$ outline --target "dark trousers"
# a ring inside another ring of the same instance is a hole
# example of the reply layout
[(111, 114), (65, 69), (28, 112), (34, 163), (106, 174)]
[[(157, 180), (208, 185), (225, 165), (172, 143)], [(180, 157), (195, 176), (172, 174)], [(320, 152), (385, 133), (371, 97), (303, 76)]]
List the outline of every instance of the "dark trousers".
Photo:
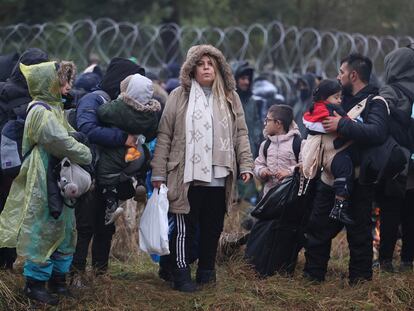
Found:
[[(0, 269), (12, 269), (15, 261), (17, 257), (16, 250), (15, 248), (0, 248)], [(15, 176), (4, 175), (0, 175), (0, 213), (3, 211), (9, 192), (13, 181)]]
[(407, 191), (405, 198), (393, 197), (384, 195), (384, 191), (378, 188), (377, 195), (377, 201), (380, 208), (380, 217), (381, 221), (380, 228), (380, 242), (379, 257), (380, 261), (385, 261), (392, 260), (395, 246), (398, 236), (399, 225), (401, 225), (402, 240), (401, 261), (412, 262), (414, 258), (414, 189)]
[(347, 198), (352, 194), (353, 182), (353, 174), (354, 168), (352, 155), (351, 148), (349, 147), (337, 153), (334, 157), (331, 164), (331, 171), (334, 178), (334, 188), (336, 196), (341, 196)]
[(13, 269), (13, 265), (17, 257), (16, 250), (15, 248), (0, 248), (0, 269)]
[(105, 272), (107, 270), (112, 237), (115, 232), (115, 225), (113, 224), (106, 226), (104, 223), (105, 211), (103, 207), (104, 201), (100, 194), (96, 190), (89, 193), (82, 198), (82, 200), (75, 210), (77, 225), (78, 236), (75, 254), (74, 254), (72, 266), (74, 269), (82, 271), (85, 270), (89, 246), (92, 239), (92, 264), (93, 268), (101, 272)]
[[(329, 218), (329, 214), (331, 210), (334, 201), (335, 193), (333, 188), (319, 181), (317, 185), (310, 218), (306, 232), (305, 255), (306, 260), (304, 272), (313, 278), (320, 280), (324, 280), (327, 269), (328, 262), (330, 258), (331, 242), (334, 237), (344, 228), (343, 224)], [(372, 279), (372, 260), (373, 252), (372, 248), (371, 215), (373, 190), (371, 186), (363, 186), (355, 182), (354, 186), (354, 190), (351, 197), (351, 213), (356, 221), (356, 225), (346, 225), (347, 237), (350, 252), (349, 271), (349, 277), (351, 281), (356, 281), (362, 279)]]
[(226, 211), (224, 187), (209, 187), (191, 186), (189, 190), (188, 197), (191, 209), (189, 214), (175, 214), (175, 226), (170, 243), (170, 255), (171, 261), (175, 261), (173, 267), (182, 269), (187, 268), (192, 258), (194, 239), (196, 238), (197, 228), (199, 229), (199, 235), (198, 252), (199, 256), (198, 267), (201, 270), (214, 270), (218, 243), (224, 224), (224, 216)]

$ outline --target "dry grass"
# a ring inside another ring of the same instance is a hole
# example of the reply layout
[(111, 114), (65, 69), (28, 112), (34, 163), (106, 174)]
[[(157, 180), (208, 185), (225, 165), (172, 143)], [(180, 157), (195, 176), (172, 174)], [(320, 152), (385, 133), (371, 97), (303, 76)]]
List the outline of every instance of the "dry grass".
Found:
[[(157, 278), (157, 265), (151, 262), (147, 255), (135, 251), (127, 253), (136, 241), (130, 237), (122, 244), (120, 234), (128, 235), (128, 230), (120, 225), (115, 241), (119, 242), (112, 252), (124, 261), (112, 258), (109, 275), (90, 279), (88, 289), (74, 290), (77, 299), (64, 299), (58, 307), (49, 307), (32, 305), (23, 297), (22, 290), (25, 281), (21, 275), (21, 265), (18, 265), (15, 274), (0, 272), (0, 310), (80, 310), (97, 310), (215, 310), (331, 310), (414, 310), (414, 279), (412, 273), (390, 275), (375, 273), (373, 281), (353, 287), (348, 286), (346, 278), (348, 254), (345, 234), (339, 235), (335, 241), (326, 282), (321, 285), (313, 285), (302, 279), (301, 275), (304, 259), (301, 253), (295, 277), (291, 279), (279, 276), (263, 279), (257, 278), (254, 273), (242, 260), (242, 252), (238, 252), (230, 259), (220, 261), (218, 268), (218, 281), (216, 287), (208, 287), (194, 294), (184, 294), (171, 290), (168, 284)], [(226, 223), (226, 231), (238, 230), (237, 224), (239, 220), (233, 220), (229, 218)]]

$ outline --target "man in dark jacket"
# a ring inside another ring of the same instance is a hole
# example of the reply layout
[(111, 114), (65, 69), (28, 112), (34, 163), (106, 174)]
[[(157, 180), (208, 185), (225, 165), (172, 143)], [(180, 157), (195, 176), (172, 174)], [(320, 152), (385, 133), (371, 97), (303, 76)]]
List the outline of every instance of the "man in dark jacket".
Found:
[[(381, 223), (380, 224), (380, 237), (379, 260), (381, 270), (390, 272), (394, 272), (394, 267), (392, 263), (395, 245), (398, 237), (399, 225), (401, 225), (402, 241), (400, 268), (403, 271), (413, 269), (414, 249), (414, 211), (412, 205), (414, 194), (413, 190), (406, 191), (407, 185), (407, 178), (403, 175), (399, 175), (396, 179), (383, 181), (376, 189), (376, 200), (380, 208)], [(412, 46), (397, 49), (388, 54), (384, 59), (385, 79), (385, 84), (379, 91), (380, 95), (384, 97), (389, 104), (391, 113), (390, 124), (390, 132), (395, 139), (402, 145), (412, 150), (414, 146), (410, 142), (408, 134), (412, 121), (411, 117), (414, 98), (414, 51)], [(412, 180), (414, 173), (411, 169), (409, 179)]]
[[(29, 93), (26, 81), (20, 70), (19, 64), (32, 65), (48, 61), (48, 54), (40, 49), (34, 48), (30, 48), (21, 55), (10, 76), (6, 82), (0, 82), (0, 132), (8, 120), (26, 117), (26, 110), (28, 103), (32, 101), (32, 99)], [(9, 175), (0, 173), (0, 213), (3, 209), (13, 180), (16, 176)], [(16, 253), (15, 249), (2, 248), (0, 251), (0, 268), (12, 269), (16, 257)]]
[(12, 72), (15, 66), (19, 59), (19, 54), (16, 52), (10, 54), (4, 55), (0, 55), (0, 69), (1, 67), (0, 76), (0, 82), (4, 82), (8, 79)]
[[(319, 282), (324, 280), (330, 255), (331, 241), (343, 228), (343, 224), (329, 218), (334, 202), (334, 192), (332, 187), (323, 182), (322, 177), (317, 186), (311, 214), (307, 229), (305, 253), (306, 261), (304, 271), (305, 277)], [(350, 284), (355, 284), (360, 281), (372, 280), (372, 254), (371, 214), (373, 193), (373, 185), (361, 185), (357, 178), (354, 183), (354, 188), (350, 200), (351, 204), (350, 208), (355, 220), (355, 225), (345, 225), (350, 252), (349, 273)], [(388, 138), (388, 112), (387, 107), (383, 101), (378, 99), (370, 99), (368, 104), (358, 119), (363, 122), (355, 122), (348, 118), (343, 118), (338, 115), (328, 118), (323, 123), (326, 132), (336, 132), (341, 136), (354, 142), (356, 150), (361, 153), (373, 146), (382, 144)], [(343, 107), (347, 111), (369, 96), (377, 94), (377, 90), (368, 84), (372, 68), (372, 62), (367, 58), (358, 54), (351, 54), (341, 62), (338, 78), (342, 85), (343, 91)], [(358, 166), (358, 162), (353, 165)]]
[(311, 73), (307, 73), (298, 78), (296, 83), (296, 87), (299, 92), (299, 100), (293, 107), (294, 119), (298, 127), (302, 137), (306, 137), (307, 131), (303, 123), (303, 114), (308, 111), (312, 103), (312, 95), (314, 90), (317, 86), (319, 82), (318, 78), (315, 74)]
[[(76, 113), (76, 123), (78, 130), (86, 135), (90, 143), (99, 146), (111, 147), (130, 146), (135, 146), (135, 137), (116, 128), (112, 128), (106, 127), (99, 121), (97, 113), (98, 107), (107, 101), (112, 99), (116, 99), (120, 92), (120, 82), (128, 76), (136, 73), (145, 74), (145, 70), (131, 61), (123, 58), (112, 59), (104, 76), (99, 86), (99, 90), (93, 92), (82, 97), (78, 105)], [(73, 271), (84, 271), (86, 266), (86, 260), (90, 241), (93, 237), (92, 252), (92, 266), (96, 269), (98, 273), (104, 273), (107, 269), (112, 236), (115, 231), (114, 223), (106, 227), (104, 223), (105, 211), (102, 195), (98, 189), (87, 196), (76, 211), (78, 238), (77, 245), (73, 260)]]
[[(248, 62), (238, 62), (234, 71), (237, 90), (236, 90), (240, 98), (244, 111), (246, 124), (248, 129), (249, 141), (253, 157), (254, 158), (258, 156), (259, 148), (263, 138), (262, 132), (263, 130), (263, 124), (261, 120), (261, 115), (259, 103), (253, 97), (252, 88), (254, 69), (250, 66)], [(245, 184), (240, 181), (238, 183), (238, 188), (239, 198), (247, 200), (254, 204), (256, 199), (257, 193), (254, 181), (253, 180), (246, 184)]]
[(237, 92), (240, 98), (243, 108), (245, 114), (246, 124), (248, 128), (249, 136), (249, 140), (253, 157), (257, 157), (259, 148), (262, 140), (262, 135), (263, 125), (260, 118), (260, 108), (257, 103), (252, 97), (252, 85), (254, 70), (252, 67), (250, 67), (248, 62), (242, 62), (238, 64), (235, 70), (235, 77)]
[(5, 82), (0, 83), (0, 130), (8, 120), (20, 117), (25, 118), (27, 105), (32, 100), (29, 94), (26, 81), (21, 72), (19, 66), (20, 63), (27, 65), (37, 64), (43, 62), (48, 61), (48, 56), (46, 52), (36, 48), (30, 48), (22, 54), (14, 68), (8, 80)]

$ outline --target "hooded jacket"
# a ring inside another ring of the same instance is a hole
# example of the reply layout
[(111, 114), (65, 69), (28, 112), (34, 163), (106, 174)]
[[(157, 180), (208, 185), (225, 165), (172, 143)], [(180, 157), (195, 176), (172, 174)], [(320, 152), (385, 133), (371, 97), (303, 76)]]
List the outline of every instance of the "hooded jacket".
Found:
[(252, 91), (253, 77), (254, 71), (253, 67), (250, 66), (248, 62), (244, 61), (237, 63), (236, 64), (235, 70), (234, 74), (236, 83), (237, 86), (237, 80), (242, 76), (248, 75), (250, 83), (249, 88), (247, 91), (243, 91), (238, 88), (237, 87), (237, 92), (242, 102), (248, 100), (248, 98), (252, 95)]
[(13, 54), (1, 55), (0, 56), (0, 68), (2, 68), (1, 72), (0, 73), (0, 82), (3, 82), (7, 80), (11, 74), (15, 66), (19, 59), (19, 54), (17, 53), (11, 53)]
[(414, 101), (414, 97), (403, 96), (401, 99), (396, 90), (391, 86), (399, 85), (406, 89), (411, 91), (414, 96), (414, 52), (413, 48), (403, 47), (398, 49), (397, 49), (387, 55), (384, 60), (385, 72), (385, 85), (380, 89), (379, 94), (387, 100), (391, 111), (397, 109), (405, 114), (405, 116), (411, 117), (412, 109), (412, 105)]
[[(97, 109), (107, 100), (95, 93), (91, 93), (82, 97), (78, 105), (76, 113), (76, 121), (77, 129), (87, 136), (90, 143), (108, 147), (118, 147), (124, 145), (128, 135), (129, 134), (117, 128), (112, 128), (104, 126), (102, 122), (98, 118)], [(144, 74), (144, 69), (129, 60), (121, 58), (113, 58), (99, 86), (101, 90), (108, 94), (109, 99), (116, 99), (120, 92), (120, 82), (130, 75), (137, 73)]]
[(56, 220), (49, 215), (47, 185), (47, 170), (50, 156), (60, 159), (67, 157), (73, 162), (82, 165), (87, 165), (91, 162), (92, 157), (88, 147), (76, 141), (69, 133), (73, 130), (64, 117), (62, 106), (59, 81), (55, 62), (47, 62), (31, 66), (19, 65), (27, 81), (29, 92), (34, 101), (40, 101), (46, 103), (51, 109), (50, 111), (39, 105), (30, 110), (26, 119), (22, 147), (24, 154), (30, 150), (31, 152), (23, 162), (19, 174), (14, 180), (4, 209), (0, 216), (0, 247), (17, 247), (17, 253), (36, 263), (45, 263), (56, 250), (67, 254), (74, 253), (76, 242), (76, 234), (74, 210), (64, 207), (61, 216)]
[(244, 75), (249, 76), (250, 83), (248, 91), (243, 91), (237, 87), (237, 92), (240, 98), (244, 112), (247, 126), (249, 134), (249, 141), (254, 158), (257, 156), (260, 144), (263, 139), (262, 132), (262, 128), (261, 113), (260, 109), (259, 102), (254, 99), (252, 91), (253, 77), (254, 69), (246, 62), (239, 62), (235, 70), (235, 80), (237, 85), (237, 79)]
[[(154, 93), (153, 86), (153, 82), (147, 78), (139, 74), (128, 76), (128, 77), (121, 82), (120, 88), (121, 92), (117, 99), (102, 105), (98, 108), (98, 115), (100, 121), (109, 126), (114, 126), (128, 133), (136, 135), (141, 134), (145, 136), (147, 143), (156, 137), (156, 133), (158, 126), (158, 113), (161, 109), (160, 103), (152, 98)], [(126, 150), (125, 145), (118, 148), (102, 148), (97, 170), (97, 176), (98, 182), (102, 185), (116, 185), (121, 181), (119, 174), (127, 169), (130, 171), (136, 163), (126, 163), (124, 159)]]
[(19, 64), (21, 63), (27, 65), (37, 64), (48, 61), (48, 54), (41, 50), (36, 48), (30, 48), (21, 55), (8, 80), (5, 82), (0, 83), (0, 131), (6, 122), (11, 119), (15, 119), (18, 117), (25, 118), (27, 105), (32, 99), (29, 93), (26, 81), (20, 69)]
[[(98, 114), (99, 120), (105, 124), (119, 128), (128, 133), (136, 135), (142, 134), (150, 141), (155, 138), (158, 125), (158, 121), (157, 112), (161, 110), (161, 106), (159, 102), (153, 98), (154, 91), (152, 81), (147, 78), (137, 74), (128, 77), (121, 82), (121, 92), (117, 99), (102, 105), (98, 108)], [(131, 79), (137, 76), (141, 79)]]
[(408, 131), (407, 130), (410, 126), (412, 111), (412, 107), (414, 100), (414, 51), (412, 48), (404, 47), (395, 50), (388, 54), (384, 59), (385, 71), (385, 85), (379, 89), (379, 94), (386, 99), (389, 105), (391, 113), (390, 124), (390, 131), (392, 136), (402, 145), (411, 149), (414, 148), (407, 135)]
[(204, 55), (210, 55), (217, 60), (219, 69), (223, 77), (227, 101), (232, 115), (231, 124), (233, 139), (234, 156), (232, 160), (232, 169), (225, 182), (225, 194), (226, 204), (229, 209), (233, 201), (234, 190), (238, 172), (251, 172), (253, 168), (253, 163), (248, 140), (248, 133), (243, 111), (239, 97), (235, 91), (235, 81), (230, 67), (221, 52), (211, 45), (199, 45), (191, 47), (187, 54), (186, 60), (181, 69), (180, 76), (181, 85), (170, 94), (163, 112), (158, 130), (157, 143), (153, 159), (151, 163), (153, 170), (152, 181), (166, 181), (169, 190), (168, 195), (170, 206), (170, 212), (187, 214), (190, 210), (187, 194), (190, 184), (184, 183), (186, 130), (185, 122), (193, 72), (197, 61)]
[(307, 87), (300, 91), (300, 98), (298, 102), (293, 106), (293, 111), (294, 119), (297, 124), (300, 131), (302, 135), (302, 137), (306, 137), (307, 131), (303, 123), (302, 117), (305, 112), (309, 110), (310, 106), (312, 103), (312, 95), (314, 88), (315, 90), (316, 85), (315, 81), (316, 77), (313, 73), (307, 73), (298, 78), (297, 85), (300, 81)]

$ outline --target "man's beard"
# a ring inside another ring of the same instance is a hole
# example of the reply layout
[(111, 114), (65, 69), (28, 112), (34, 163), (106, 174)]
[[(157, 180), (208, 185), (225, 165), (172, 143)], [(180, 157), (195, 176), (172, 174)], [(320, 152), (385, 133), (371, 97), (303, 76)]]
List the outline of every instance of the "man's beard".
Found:
[(342, 85), (342, 92), (343, 96), (352, 96), (353, 94), (353, 88), (351, 83), (346, 83), (348, 84)]

